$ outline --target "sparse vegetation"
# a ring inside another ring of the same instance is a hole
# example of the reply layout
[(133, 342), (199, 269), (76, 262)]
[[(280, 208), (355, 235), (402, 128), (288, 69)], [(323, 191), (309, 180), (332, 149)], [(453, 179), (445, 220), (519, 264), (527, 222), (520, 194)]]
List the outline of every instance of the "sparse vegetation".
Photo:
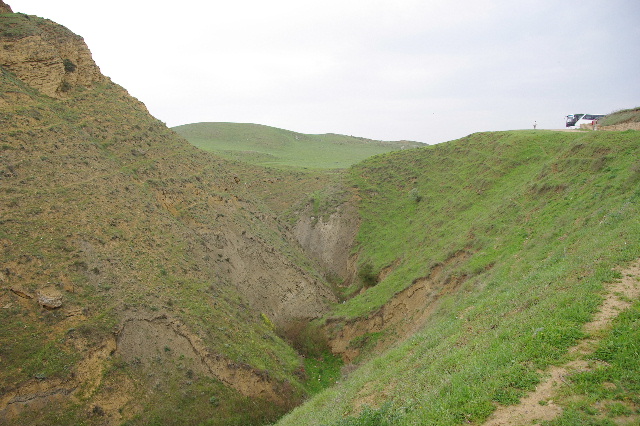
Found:
[(361, 281), (365, 287), (372, 287), (378, 283), (377, 273), (374, 273), (373, 267), (371, 263), (367, 262), (362, 265), (358, 271), (358, 276)]
[(74, 73), (77, 68), (76, 64), (74, 62), (67, 58), (66, 58), (63, 60), (63, 64), (65, 72), (70, 73)]

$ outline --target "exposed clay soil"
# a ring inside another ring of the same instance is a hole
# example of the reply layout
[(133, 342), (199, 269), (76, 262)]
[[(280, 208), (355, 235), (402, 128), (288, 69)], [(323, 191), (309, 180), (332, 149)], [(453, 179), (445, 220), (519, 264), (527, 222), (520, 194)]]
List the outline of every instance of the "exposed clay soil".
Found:
[(341, 278), (345, 283), (349, 281), (355, 273), (353, 266), (350, 262), (350, 255), (359, 225), (358, 213), (353, 203), (345, 203), (326, 219), (321, 216), (315, 218), (310, 205), (301, 215), (300, 219), (296, 224), (293, 231), (298, 242), (308, 255), (316, 260), (327, 275)]
[(279, 383), (270, 377), (267, 372), (255, 369), (248, 365), (234, 362), (220, 355), (212, 353), (197, 335), (190, 332), (186, 326), (176, 320), (172, 320), (165, 315), (151, 316), (137, 316), (128, 319), (117, 334), (117, 348), (116, 353), (121, 356), (123, 360), (129, 363), (138, 363), (151, 368), (154, 363), (160, 362), (164, 359), (179, 360), (184, 370), (191, 370), (196, 374), (217, 378), (246, 396), (268, 399), (282, 405), (286, 403), (287, 394), (283, 392)]
[[(599, 341), (597, 336), (603, 331), (610, 327), (613, 319), (622, 311), (632, 306), (628, 300), (637, 299), (640, 295), (640, 261), (622, 272), (623, 279), (608, 286), (605, 300), (595, 318), (584, 326), (584, 330), (589, 336), (570, 349), (570, 353), (575, 355), (575, 359), (563, 365), (550, 368), (546, 373), (546, 379), (537, 386), (535, 391), (524, 398), (516, 406), (500, 406), (483, 426), (510, 426), (539, 424), (543, 421), (548, 421), (554, 419), (562, 413), (562, 408), (554, 402), (554, 397), (559, 387), (566, 383), (565, 378), (576, 372), (587, 371), (592, 368), (592, 362), (588, 361), (588, 356), (594, 352)], [(541, 405), (539, 401), (544, 401), (546, 405)]]
[(353, 344), (354, 340), (369, 333), (393, 331), (392, 338), (378, 342), (376, 349), (382, 350), (399, 341), (406, 339), (420, 329), (431, 314), (439, 299), (444, 295), (453, 293), (468, 277), (449, 274), (449, 268), (467, 259), (470, 254), (466, 251), (459, 251), (444, 262), (432, 268), (428, 275), (417, 279), (406, 289), (398, 293), (387, 303), (369, 316), (349, 321), (343, 324), (343, 319), (328, 320), (326, 327), (326, 331), (329, 337), (329, 344), (333, 353), (341, 355), (345, 363), (351, 363), (360, 353), (360, 347)]

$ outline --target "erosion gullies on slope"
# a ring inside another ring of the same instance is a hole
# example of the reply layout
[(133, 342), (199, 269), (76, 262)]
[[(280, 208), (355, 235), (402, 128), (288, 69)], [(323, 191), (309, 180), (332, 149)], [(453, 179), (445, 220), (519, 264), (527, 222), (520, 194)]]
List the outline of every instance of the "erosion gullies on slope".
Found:
[[(283, 384), (272, 379), (267, 371), (260, 371), (247, 364), (235, 362), (221, 355), (212, 353), (205, 343), (182, 323), (163, 314), (152, 316), (145, 314), (132, 315), (125, 320), (116, 334), (117, 342), (115, 354), (121, 356), (123, 361), (130, 363), (136, 363), (152, 372), (154, 362), (160, 357), (170, 357), (174, 363), (179, 362), (180, 368), (198, 375), (205, 375), (216, 378), (249, 397), (268, 399), (278, 404), (285, 405), (288, 392), (282, 389)], [(158, 374), (157, 381), (163, 378)]]
[(26, 382), (16, 388), (6, 391), (0, 400), (0, 422), (12, 421), (24, 414), (33, 412), (48, 413), (56, 411), (50, 407), (64, 406), (70, 402), (80, 403), (90, 397), (93, 402), (94, 406), (100, 406), (108, 420), (107, 424), (115, 424), (123, 419), (122, 410), (131, 400), (134, 386), (130, 378), (122, 377), (119, 382), (119, 386), (109, 392), (103, 392), (96, 399), (96, 392), (102, 383), (108, 359), (112, 357), (117, 348), (115, 337), (110, 336), (97, 348), (87, 347), (86, 343), (78, 342), (79, 348), (85, 351), (85, 356), (76, 366), (74, 374), (66, 378), (49, 378), (41, 376)]
[[(281, 425), (416, 424), (451, 425), (484, 422), (500, 403), (508, 407), (536, 386), (544, 370), (570, 356), (568, 350), (584, 337), (584, 327), (600, 307), (602, 290), (617, 277), (613, 269), (639, 257), (638, 136), (633, 132), (588, 132), (575, 133), (522, 131), (480, 134), (407, 154), (395, 153), (370, 159), (354, 168), (352, 175), (363, 199), (360, 206), (362, 221), (357, 240), (361, 262), (370, 262), (375, 273), (395, 265), (385, 278), (365, 292), (335, 307), (326, 322), (334, 336), (343, 336), (341, 349), (359, 365), (356, 371), (285, 416)], [(409, 337), (376, 353), (379, 342), (386, 343), (382, 326), (395, 300), (398, 312), (408, 312), (404, 306), (420, 293), (426, 316), (406, 328)], [(442, 294), (430, 306), (429, 293), (418, 286), (418, 282), (437, 288), (448, 281), (454, 291)], [(438, 279), (436, 264), (446, 264), (447, 253), (459, 253), (462, 248), (465, 257), (444, 267)], [(620, 397), (636, 398), (638, 392), (618, 386)]]
[[(180, 407), (185, 411), (182, 421), (196, 423), (212, 417), (217, 423), (236, 415), (234, 405), (259, 404), (264, 414), (241, 409), (247, 423), (269, 423), (303, 396), (301, 379), (293, 373), (300, 369), (301, 359), (275, 333), (275, 325), (293, 318), (308, 320), (320, 316), (334, 299), (321, 277), (271, 212), (257, 205), (231, 171), (228, 162), (195, 149), (147, 113), (145, 106), (100, 74), (81, 39), (46, 19), (18, 14), (2, 16), (0, 38), (7, 48), (0, 55), (1, 78), (0, 110), (3, 141), (0, 152), (0, 196), (2, 265), (0, 269), (1, 361), (0, 423), (50, 419), (55, 423), (120, 424), (124, 419), (140, 425)], [(50, 310), (42, 308), (36, 294), (53, 290), (61, 304)]]
[(396, 344), (409, 337), (423, 326), (436, 305), (440, 297), (454, 293), (467, 278), (463, 275), (448, 274), (450, 266), (458, 266), (470, 257), (470, 253), (466, 251), (459, 251), (441, 264), (435, 265), (427, 276), (415, 279), (412, 284), (392, 297), (388, 302), (374, 312), (367, 316), (345, 321), (344, 319), (328, 319), (324, 328), (328, 338), (329, 344), (333, 353), (341, 355), (345, 363), (351, 363), (360, 355), (362, 348), (370, 342), (366, 340), (376, 336), (374, 344), (367, 347), (368, 351), (376, 353)]
[(352, 252), (359, 223), (358, 215), (354, 201), (349, 201), (338, 206), (335, 211), (328, 215), (313, 211), (312, 206), (308, 206), (301, 214), (293, 229), (294, 234), (298, 242), (309, 256), (316, 260), (320, 265), (326, 276), (340, 281), (342, 286), (347, 286), (355, 279), (355, 271)]

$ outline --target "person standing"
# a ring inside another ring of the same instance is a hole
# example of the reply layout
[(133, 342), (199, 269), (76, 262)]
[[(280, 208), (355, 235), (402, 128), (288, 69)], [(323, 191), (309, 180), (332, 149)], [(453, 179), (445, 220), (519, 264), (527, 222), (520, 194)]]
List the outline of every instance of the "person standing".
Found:
[(537, 126), (537, 121), (534, 121), (533, 125), (533, 129), (535, 130)]

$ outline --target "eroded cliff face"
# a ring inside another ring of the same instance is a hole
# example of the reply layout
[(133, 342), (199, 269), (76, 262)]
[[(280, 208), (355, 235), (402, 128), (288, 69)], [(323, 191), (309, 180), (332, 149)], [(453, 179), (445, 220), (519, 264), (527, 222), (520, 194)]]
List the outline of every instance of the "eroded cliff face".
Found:
[(4, 1), (0, 0), (0, 13), (13, 13), (11, 7), (3, 2)]
[[(16, 75), (20, 80), (44, 94), (52, 97), (61, 98), (74, 86), (87, 86), (105, 79), (94, 61), (88, 48), (83, 39), (63, 27), (50, 25), (43, 18), (21, 14), (14, 14), (2, 17), (2, 29), (0, 41), (0, 65)], [(11, 8), (3, 3), (0, 7), (0, 13), (11, 13)]]
[(355, 267), (351, 253), (359, 225), (359, 217), (354, 203), (348, 202), (342, 204), (331, 214), (327, 217), (313, 215), (311, 205), (302, 213), (294, 228), (295, 237), (306, 253), (318, 262), (329, 278), (337, 278), (346, 284), (355, 276)]

